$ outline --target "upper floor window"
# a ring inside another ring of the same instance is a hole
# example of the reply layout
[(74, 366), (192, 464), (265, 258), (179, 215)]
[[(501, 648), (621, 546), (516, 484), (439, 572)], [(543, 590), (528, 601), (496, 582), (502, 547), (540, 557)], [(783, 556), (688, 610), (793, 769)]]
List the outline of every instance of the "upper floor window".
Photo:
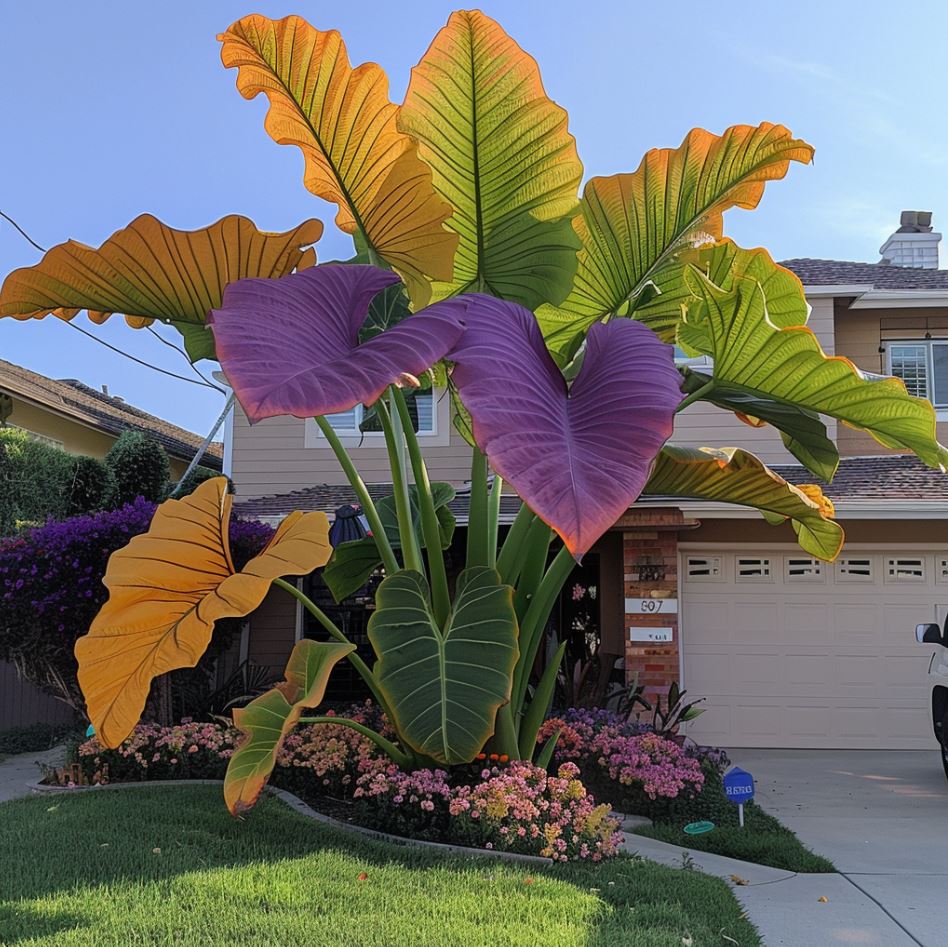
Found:
[(674, 351), (675, 365), (681, 367), (687, 367), (699, 371), (709, 372), (713, 370), (713, 361), (711, 357), (706, 355), (700, 355), (695, 357), (691, 357), (686, 354), (683, 349), (676, 345)]
[(930, 400), (937, 407), (948, 407), (948, 340), (923, 340), (887, 343), (888, 365), (889, 373), (903, 380), (910, 395)]
[[(372, 414), (366, 419), (366, 410), (363, 405), (358, 405), (350, 410), (325, 416), (334, 431), (341, 436), (358, 436), (377, 433), (382, 431), (377, 415)], [(409, 411), (413, 418), (417, 418), (416, 431), (422, 435), (432, 435), (437, 433), (434, 391), (430, 388), (426, 390), (405, 391)]]

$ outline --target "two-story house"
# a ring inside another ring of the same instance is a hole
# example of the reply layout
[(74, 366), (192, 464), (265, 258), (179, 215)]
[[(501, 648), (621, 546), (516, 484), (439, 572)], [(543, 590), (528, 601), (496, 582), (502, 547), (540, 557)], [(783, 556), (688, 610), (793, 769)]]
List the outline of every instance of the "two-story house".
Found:
[[(696, 739), (727, 746), (924, 748), (930, 745), (925, 652), (914, 643), (915, 623), (944, 619), (948, 610), (948, 478), (908, 456), (891, 453), (865, 434), (825, 419), (843, 457), (835, 482), (824, 487), (848, 536), (840, 558), (828, 565), (800, 551), (789, 525), (771, 527), (755, 510), (704, 502), (654, 500), (636, 503), (591, 552), (564, 593), (559, 615), (562, 635), (595, 627), (606, 651), (624, 656), (626, 675), (657, 689), (678, 678), (693, 696), (706, 696), (708, 710), (689, 730)], [(906, 212), (899, 230), (884, 244), (878, 264), (797, 258), (783, 263), (802, 280), (812, 311), (809, 323), (827, 353), (846, 356), (867, 372), (898, 375), (913, 394), (931, 399), (939, 412), (941, 441), (948, 439), (948, 270), (937, 269), (939, 234), (932, 231), (929, 214)], [(238, 409), (227, 427), (227, 453), (242, 515), (278, 518), (294, 509), (333, 509), (353, 497), (315, 423), (282, 417), (251, 427)], [(673, 442), (694, 446), (741, 446), (752, 450), (792, 483), (815, 480), (785, 450), (774, 428), (752, 428), (709, 404), (696, 403), (678, 416)], [(451, 427), (450, 400), (436, 391), (419, 399), (421, 435), (432, 479), (449, 481), (462, 491), (467, 478), (471, 451)], [(255, 616), (242, 650), (256, 662), (281, 667), (296, 637), (311, 633), (292, 599), (275, 591)], [(336, 429), (346, 434), (363, 476), (380, 495), (388, 492), (385, 450), (376, 434), (359, 435), (359, 408), (335, 419)], [(465, 522), (466, 504), (462, 493), (454, 505), (460, 525)]]

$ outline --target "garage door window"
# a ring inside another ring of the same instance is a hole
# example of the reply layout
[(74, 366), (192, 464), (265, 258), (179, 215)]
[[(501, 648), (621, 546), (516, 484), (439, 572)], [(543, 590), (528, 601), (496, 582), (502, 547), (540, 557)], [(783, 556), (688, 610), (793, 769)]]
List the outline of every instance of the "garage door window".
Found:
[(873, 581), (872, 559), (868, 558), (843, 558), (836, 561), (836, 580), (840, 582), (869, 582)]
[(937, 577), (938, 581), (948, 583), (948, 559), (943, 558), (938, 560), (938, 572)]
[(887, 582), (920, 582), (925, 580), (925, 563), (923, 558), (887, 558), (885, 580)]
[(797, 557), (785, 557), (785, 579), (789, 582), (822, 582), (824, 578), (824, 564), (819, 560), (811, 558)]
[(740, 558), (736, 559), (736, 581), (764, 581), (768, 582), (772, 581), (771, 559), (765, 558)]
[(717, 556), (709, 557), (689, 556), (686, 561), (686, 574), (689, 579), (700, 581), (721, 581), (723, 577), (721, 558)]

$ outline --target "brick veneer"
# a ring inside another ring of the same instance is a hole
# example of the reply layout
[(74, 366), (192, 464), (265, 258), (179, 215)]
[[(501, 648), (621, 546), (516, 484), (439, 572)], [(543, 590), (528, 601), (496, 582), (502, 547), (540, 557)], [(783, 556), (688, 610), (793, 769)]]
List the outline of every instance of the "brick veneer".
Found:
[[(681, 511), (676, 508), (637, 510), (632, 508), (616, 524), (623, 532), (624, 594), (626, 598), (649, 598), (653, 590), (665, 590), (670, 598), (678, 599), (678, 552), (679, 530), (694, 525), (685, 521)], [(642, 614), (626, 612), (624, 623), (626, 679), (630, 682), (637, 676), (638, 682), (646, 686), (646, 696), (667, 693), (670, 684), (680, 677), (679, 626), (677, 613)], [(631, 641), (630, 632), (633, 627), (672, 627), (672, 642), (652, 643)], [(653, 578), (647, 574), (649, 570), (663, 573), (663, 578)]]

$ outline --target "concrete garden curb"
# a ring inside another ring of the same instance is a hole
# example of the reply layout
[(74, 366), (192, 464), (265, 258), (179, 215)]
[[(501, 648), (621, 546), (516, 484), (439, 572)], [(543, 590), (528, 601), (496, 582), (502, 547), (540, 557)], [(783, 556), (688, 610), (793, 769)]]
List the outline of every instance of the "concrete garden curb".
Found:
[[(289, 791), (267, 785), (264, 790), (300, 814), (332, 828), (404, 847), (419, 848), (456, 856), (494, 859), (539, 866), (549, 866), (553, 864), (553, 859), (516, 853), (474, 848), (414, 839), (389, 834), (338, 820), (317, 811)], [(161, 780), (69, 787), (45, 785), (38, 782), (28, 783), (27, 788), (31, 793), (44, 794), (54, 794), (125, 789), (196, 785), (208, 785), (223, 786), (223, 780)]]

